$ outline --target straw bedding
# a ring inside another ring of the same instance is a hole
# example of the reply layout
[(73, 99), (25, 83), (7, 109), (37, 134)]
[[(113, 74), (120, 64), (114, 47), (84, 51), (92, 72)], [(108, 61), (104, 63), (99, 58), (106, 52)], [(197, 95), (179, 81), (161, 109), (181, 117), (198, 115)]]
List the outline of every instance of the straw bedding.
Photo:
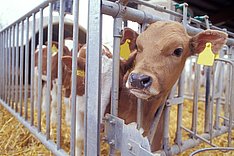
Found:
[[(17, 155), (40, 155), (40, 156), (44, 155), (48, 156), (53, 154), (42, 144), (22, 125), (9, 113), (0, 105), (0, 156)], [(192, 127), (191, 126), (192, 116), (192, 106), (191, 101), (186, 100), (183, 109), (183, 125), (188, 128)], [(70, 127), (65, 124), (64, 120), (62, 120), (62, 137), (61, 135), (62, 143), (62, 148), (64, 148), (66, 152), (69, 152), (70, 143)], [(176, 130), (176, 120), (177, 106), (171, 107), (170, 124), (170, 142), (171, 144), (175, 137), (174, 134)], [(202, 126), (203, 128), (204, 110), (204, 104), (200, 102), (199, 105), (198, 131), (199, 134), (203, 131)], [(234, 155), (234, 152), (229, 152), (225, 153), (217, 151), (204, 152), (197, 155), (201, 155), (210, 156), (208, 155), (221, 156), (219, 155), (227, 156)], [(213, 143), (219, 146), (227, 146), (227, 134), (225, 134), (220, 137), (214, 139)], [(186, 156), (196, 149), (207, 147), (211, 147), (204, 143), (203, 143), (194, 148), (180, 154), (182, 156)], [(105, 156), (108, 152), (108, 145), (102, 142), (101, 151), (101, 155)], [(51, 139), (56, 141), (56, 126), (52, 126)], [(42, 132), (45, 133), (45, 114), (42, 114)], [(188, 138), (188, 134), (183, 130), (183, 138)], [(37, 116), (36, 112), (34, 116), (35, 120), (35, 125), (37, 125)], [(234, 135), (234, 131), (233, 130), (232, 140)], [(63, 115), (64, 118), (64, 112)]]

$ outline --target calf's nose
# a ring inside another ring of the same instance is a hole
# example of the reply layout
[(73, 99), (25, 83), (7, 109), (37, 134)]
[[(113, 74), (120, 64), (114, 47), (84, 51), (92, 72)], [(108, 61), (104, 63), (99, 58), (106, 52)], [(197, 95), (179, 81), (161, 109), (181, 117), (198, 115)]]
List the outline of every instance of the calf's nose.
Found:
[(132, 87), (140, 89), (145, 89), (151, 86), (152, 82), (152, 78), (150, 76), (142, 74), (135, 73), (131, 73), (129, 77), (129, 82)]

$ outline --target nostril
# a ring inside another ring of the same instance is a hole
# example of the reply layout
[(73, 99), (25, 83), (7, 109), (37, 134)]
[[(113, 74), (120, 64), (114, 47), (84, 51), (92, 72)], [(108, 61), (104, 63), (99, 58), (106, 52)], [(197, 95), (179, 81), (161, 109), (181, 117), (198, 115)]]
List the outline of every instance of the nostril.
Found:
[(150, 76), (141, 74), (133, 73), (131, 73), (129, 78), (129, 82), (131, 85), (131, 86), (136, 88), (143, 89), (148, 88), (152, 83), (152, 78)]
[(146, 75), (142, 75), (140, 83), (141, 83), (141, 84), (144, 88), (148, 88), (152, 83), (152, 78), (151, 77)]

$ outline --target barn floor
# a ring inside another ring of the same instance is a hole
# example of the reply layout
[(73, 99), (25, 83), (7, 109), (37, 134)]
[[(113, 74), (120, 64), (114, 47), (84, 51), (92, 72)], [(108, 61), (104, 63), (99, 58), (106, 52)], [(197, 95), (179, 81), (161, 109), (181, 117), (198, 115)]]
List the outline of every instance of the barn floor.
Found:
[[(0, 105), (0, 156), (5, 156), (12, 155), (10, 156), (29, 155), (38, 155), (43, 156), (54, 155), (49, 151), (47, 150), (45, 146), (40, 143), (34, 136), (30, 134), (28, 130), (13, 117)], [(192, 106), (191, 101), (185, 100), (184, 110), (183, 117), (183, 125), (190, 129), (191, 124)], [(69, 143), (69, 136), (70, 129), (63, 121), (63, 125), (62, 134), (62, 147), (68, 152), (70, 144)], [(176, 125), (172, 123), (176, 123), (176, 115), (177, 107), (171, 107), (170, 130), (170, 142), (174, 141), (174, 134), (176, 129)], [(234, 155), (234, 152), (230, 152), (224, 153), (217, 151), (211, 152), (205, 152), (195, 155), (206, 156), (227, 156)], [(221, 146), (227, 146), (227, 133), (217, 138), (213, 141), (216, 145)], [(203, 118), (204, 114), (202, 110), (203, 110), (202, 103), (199, 103), (199, 111), (198, 128), (198, 132), (202, 131), (201, 127), (203, 123)], [(203, 143), (195, 148), (186, 151), (180, 154), (180, 156), (188, 156), (192, 152), (197, 149), (206, 147), (210, 147), (208, 144)], [(102, 143), (101, 151), (101, 155), (104, 156), (108, 154), (108, 148), (107, 144)], [(56, 129), (57, 128), (53, 127), (51, 138), (55, 140)], [(188, 138), (187, 132), (183, 131), (183, 138)], [(42, 132), (45, 132), (45, 124), (42, 125)], [(234, 130), (232, 133), (232, 141), (234, 138)], [(42, 114), (42, 119), (43, 123), (45, 123), (44, 118)], [(232, 144), (233, 146), (233, 141)]]

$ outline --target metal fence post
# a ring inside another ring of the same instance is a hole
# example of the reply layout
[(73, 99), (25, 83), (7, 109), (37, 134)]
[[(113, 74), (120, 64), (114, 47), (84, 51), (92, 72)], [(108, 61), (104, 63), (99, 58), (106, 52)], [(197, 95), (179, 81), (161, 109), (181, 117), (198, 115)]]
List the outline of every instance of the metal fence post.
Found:
[[(79, 37), (79, 32), (77, 28), (79, 28), (79, 0), (75, 0), (73, 4), (74, 26), (73, 24), (73, 40), (72, 63), (72, 77), (71, 100), (71, 133), (70, 150), (71, 156), (74, 156), (75, 154), (75, 149), (76, 141), (75, 139), (77, 134), (76, 133), (76, 113), (79, 113), (77, 112), (76, 111), (76, 93), (77, 75), (77, 58), (78, 46), (77, 44), (79, 40), (78, 35)], [(79, 103), (78, 104), (79, 106)]]
[(101, 22), (102, 24), (101, 7), (101, 0), (92, 0), (94, 1), (89, 1), (88, 26), (87, 49), (86, 68), (87, 66), (86, 79), (86, 93), (86, 100), (85, 123), (85, 146), (84, 150), (86, 156), (100, 155), (100, 149), (99, 138), (100, 129), (99, 125), (100, 119), (100, 87), (101, 55), (101, 34), (102, 27)]

